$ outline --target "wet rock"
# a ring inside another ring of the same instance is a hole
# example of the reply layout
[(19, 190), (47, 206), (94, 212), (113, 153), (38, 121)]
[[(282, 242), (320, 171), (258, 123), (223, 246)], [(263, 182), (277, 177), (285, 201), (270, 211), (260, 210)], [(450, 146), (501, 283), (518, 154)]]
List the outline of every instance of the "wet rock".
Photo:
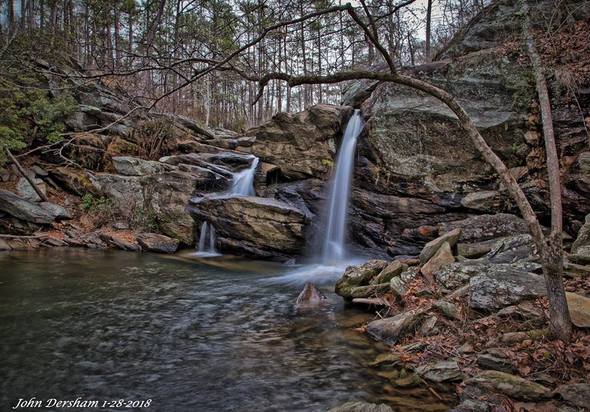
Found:
[(401, 313), (393, 317), (376, 320), (369, 323), (367, 327), (367, 333), (377, 340), (382, 341), (388, 344), (394, 344), (418, 326), (424, 318), (424, 309), (416, 309)]
[(407, 267), (398, 260), (395, 260), (389, 264), (375, 277), (371, 281), (372, 284), (386, 283), (390, 281), (394, 277), (398, 275)]
[(477, 363), (480, 368), (499, 371), (509, 373), (513, 372), (515, 368), (511, 361), (505, 356), (504, 352), (500, 349), (494, 348), (490, 348), (481, 353), (477, 357)]
[(569, 404), (575, 406), (579, 408), (586, 408), (589, 406), (590, 396), (590, 384), (586, 383), (577, 383), (575, 384), (567, 384), (559, 386), (555, 391), (558, 394)]
[(317, 289), (313, 283), (307, 283), (305, 284), (304, 288), (301, 292), (297, 298), (296, 303), (296, 307), (299, 309), (314, 307), (319, 305), (328, 298), (324, 295), (321, 291)]
[(578, 327), (586, 328), (590, 328), (590, 298), (585, 297), (575, 293), (566, 292), (566, 296), (571, 319), (573, 324)]
[(446, 242), (451, 248), (456, 244), (458, 240), (461, 235), (461, 229), (454, 229), (427, 243), (422, 250), (419, 257), (422, 264), (427, 263)]
[(397, 296), (400, 297), (404, 295), (410, 282), (418, 276), (419, 272), (419, 268), (415, 267), (410, 267), (402, 272), (400, 275), (395, 277), (391, 279), (389, 285), (391, 290), (394, 291)]
[[(17, 183), (17, 192), (19, 196), (26, 200), (33, 202), (38, 202), (42, 201), (41, 197), (37, 193), (28, 181), (22, 176)], [(40, 179), (33, 178), (33, 180), (39, 190), (47, 196), (47, 188), (45, 183)]]
[(573, 261), (579, 263), (590, 263), (590, 214), (588, 214), (585, 219), (585, 223), (584, 224), (579, 231), (576, 239), (572, 245), (571, 250), (571, 255), (568, 257)]
[(480, 215), (472, 217), (459, 221), (444, 223), (439, 224), (439, 231), (447, 232), (457, 228), (461, 230), (460, 242), (479, 242), (502, 237), (511, 236), (518, 234), (528, 233), (528, 226), (524, 220), (514, 215), (501, 213), (490, 215)]
[(71, 217), (67, 210), (60, 206), (49, 202), (34, 203), (20, 197), (9, 191), (0, 190), (0, 210), (18, 219), (38, 224), (48, 224), (61, 219), (68, 219)]
[(179, 244), (179, 240), (168, 237), (160, 234), (154, 233), (141, 233), (137, 236), (137, 240), (142, 249), (146, 251), (160, 253), (174, 253), (177, 251)]
[(439, 383), (448, 382), (454, 382), (462, 380), (463, 376), (456, 361), (454, 360), (450, 360), (444, 361), (435, 362), (419, 366), (416, 371), (421, 377), (427, 380)]
[(342, 277), (337, 282), (335, 286), (335, 290), (337, 294), (345, 298), (351, 298), (353, 288), (368, 285), (374, 277), (387, 267), (387, 261), (381, 260), (371, 260), (359, 266), (352, 266), (348, 267)]
[(423, 274), (430, 278), (432, 278), (436, 272), (437, 272), (442, 268), (454, 262), (455, 260), (448, 242), (444, 242), (433, 256), (422, 266), (421, 271)]
[(465, 385), (473, 385), (482, 389), (501, 393), (512, 398), (520, 400), (535, 401), (549, 397), (551, 393), (549, 389), (539, 384), (532, 382), (520, 377), (503, 372), (502, 371), (484, 371), (473, 377), (465, 381)]
[(217, 239), (220, 250), (247, 256), (280, 259), (285, 260), (301, 252), (305, 243), (304, 230), (307, 218), (300, 210), (286, 203), (273, 199), (254, 197), (235, 197), (213, 196), (212, 197), (194, 198), (191, 202), (190, 212), (197, 222), (207, 221), (215, 227), (217, 234)]
[(331, 409), (327, 412), (393, 412), (392, 408), (384, 404), (377, 404), (369, 403), (361, 401), (351, 401)]
[(402, 363), (400, 356), (396, 354), (390, 353), (380, 353), (368, 366), (376, 367), (396, 365), (397, 364)]
[(117, 156), (112, 158), (112, 164), (117, 173), (126, 176), (142, 176), (165, 172), (174, 169), (171, 165), (155, 161), (146, 160), (134, 157), (126, 156)]
[(535, 274), (512, 268), (508, 265), (490, 265), (485, 273), (476, 276), (470, 279), (469, 302), (469, 306), (474, 309), (495, 310), (518, 303), (524, 300), (544, 296), (546, 292), (543, 277)]

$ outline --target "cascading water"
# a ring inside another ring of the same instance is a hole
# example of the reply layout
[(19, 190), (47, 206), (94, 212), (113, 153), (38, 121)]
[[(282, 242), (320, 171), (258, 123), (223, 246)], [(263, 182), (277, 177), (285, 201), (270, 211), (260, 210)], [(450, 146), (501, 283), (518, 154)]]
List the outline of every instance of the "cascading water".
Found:
[(201, 227), (197, 255), (200, 256), (217, 256), (218, 252), (216, 251), (215, 244), (216, 237), (215, 236), (215, 230), (214, 226), (205, 221)]
[(331, 180), (330, 195), (326, 217), (325, 235), (320, 255), (317, 258), (316, 263), (306, 265), (284, 275), (268, 280), (271, 282), (301, 284), (306, 282), (323, 283), (331, 283), (340, 277), (347, 266), (360, 263), (359, 259), (352, 259), (347, 255), (345, 246), (347, 213), (357, 140), (363, 128), (363, 122), (362, 115), (359, 110), (355, 110), (346, 127), (341, 146), (337, 157), (335, 170)]
[(254, 184), (254, 180), (256, 172), (257, 167), (259, 163), (259, 159), (253, 155), (253, 159), (250, 167), (234, 174), (233, 176), (232, 183), (229, 194), (233, 196), (255, 196)]
[(337, 157), (335, 172), (332, 178), (332, 183), (330, 191), (328, 218), (322, 252), (322, 263), (329, 264), (336, 263), (342, 260), (345, 256), (345, 246), (346, 224), (349, 198), (355, 151), (358, 137), (362, 131), (363, 125), (363, 121), (360, 110), (355, 110), (346, 127), (339, 153)]

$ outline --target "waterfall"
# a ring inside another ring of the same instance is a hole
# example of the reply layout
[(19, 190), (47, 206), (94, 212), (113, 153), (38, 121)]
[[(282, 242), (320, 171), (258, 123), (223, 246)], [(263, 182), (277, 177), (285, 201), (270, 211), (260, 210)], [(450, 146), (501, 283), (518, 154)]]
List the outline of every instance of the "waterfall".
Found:
[(254, 184), (254, 180), (256, 172), (257, 167), (259, 163), (259, 159), (252, 155), (253, 159), (249, 168), (243, 170), (234, 174), (233, 176), (232, 183), (229, 194), (233, 196), (255, 196)]
[(215, 239), (216, 241), (215, 232), (215, 228), (206, 221), (204, 221), (201, 227), (197, 254), (201, 256), (212, 256), (219, 255), (215, 248)]
[(334, 173), (332, 177), (326, 228), (322, 252), (322, 261), (326, 264), (335, 263), (343, 259), (346, 254), (345, 248), (346, 226), (346, 222), (354, 158), (357, 139), (363, 128), (363, 121), (362, 116), (359, 110), (355, 110), (346, 127), (341, 146), (337, 158)]

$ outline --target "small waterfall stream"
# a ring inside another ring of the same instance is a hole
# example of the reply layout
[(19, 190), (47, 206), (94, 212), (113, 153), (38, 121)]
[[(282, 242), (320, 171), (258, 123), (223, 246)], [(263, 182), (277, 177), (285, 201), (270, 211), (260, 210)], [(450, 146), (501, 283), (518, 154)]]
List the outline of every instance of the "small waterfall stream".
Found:
[(252, 155), (253, 159), (251, 164), (248, 168), (234, 174), (232, 181), (232, 185), (230, 189), (229, 194), (233, 196), (255, 196), (254, 181), (255, 176), (257, 167), (259, 163), (259, 158)]
[(214, 226), (206, 221), (202, 223), (200, 234), (197, 255), (200, 256), (215, 256), (219, 255), (215, 247), (215, 243), (216, 239)]
[(357, 109), (349, 120), (345, 130), (340, 150), (337, 157), (336, 163), (331, 185), (326, 229), (322, 252), (322, 263), (327, 264), (339, 263), (346, 255), (345, 245), (346, 231), (346, 224), (352, 174), (353, 170), (355, 151), (358, 137), (362, 131), (363, 125), (363, 119), (359, 109)]

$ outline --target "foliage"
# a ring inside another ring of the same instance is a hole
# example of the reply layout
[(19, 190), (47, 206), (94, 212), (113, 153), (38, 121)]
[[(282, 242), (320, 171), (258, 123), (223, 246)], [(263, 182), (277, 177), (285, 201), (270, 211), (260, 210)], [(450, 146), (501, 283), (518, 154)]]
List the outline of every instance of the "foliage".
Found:
[(50, 96), (50, 91), (39, 86), (45, 83), (41, 77), (23, 63), (18, 65), (14, 61), (0, 64), (1, 75), (0, 80), (0, 122), (0, 165), (6, 161), (6, 149), (15, 150), (21, 150), (36, 141), (43, 143), (56, 143), (62, 139), (61, 133), (65, 127), (63, 121), (75, 108), (75, 101), (69, 94), (64, 93), (54, 98)]
[(97, 197), (90, 193), (87, 193), (82, 196), (81, 201), (81, 208), (86, 212), (111, 219), (114, 217), (114, 205), (112, 200), (106, 197), (101, 196)]

